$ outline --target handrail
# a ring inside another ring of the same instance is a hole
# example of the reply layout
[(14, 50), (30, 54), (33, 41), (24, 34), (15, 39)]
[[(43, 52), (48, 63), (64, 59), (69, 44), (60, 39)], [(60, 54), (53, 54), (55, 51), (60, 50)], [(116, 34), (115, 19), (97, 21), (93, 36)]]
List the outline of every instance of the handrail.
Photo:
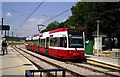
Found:
[[(62, 76), (63, 77), (65, 77), (65, 69), (61, 68), (57, 69), (45, 69), (33, 70), (26, 70), (25, 75), (25, 77), (34, 77), (34, 73), (36, 72), (40, 72), (40, 73), (44, 72), (48, 72), (51, 73), (49, 72), (55, 71), (55, 77), (57, 77), (57, 71), (63, 71)], [(33, 74), (32, 75), (32, 73), (33, 73)], [(49, 74), (49, 75), (50, 75), (51, 74)], [(49, 76), (48, 75), (48, 77), (49, 77)]]
[(31, 70), (26, 70), (25, 75), (25, 77), (34, 77), (30, 71)]

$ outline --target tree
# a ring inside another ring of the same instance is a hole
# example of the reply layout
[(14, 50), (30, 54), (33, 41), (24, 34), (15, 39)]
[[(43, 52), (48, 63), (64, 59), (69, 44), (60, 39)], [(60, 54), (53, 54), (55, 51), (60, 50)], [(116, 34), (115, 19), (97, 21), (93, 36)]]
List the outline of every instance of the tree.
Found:
[(97, 25), (96, 20), (100, 20), (101, 21), (100, 24), (100, 33), (106, 34), (109, 38), (113, 37), (117, 37), (120, 38), (118, 37), (120, 34), (120, 21), (119, 23), (120, 17), (120, 2), (98, 2), (100, 3), (96, 2), (88, 3), (83, 2), (78, 2), (75, 7), (74, 5), (71, 9), (72, 13), (72, 15), (69, 19), (70, 25), (74, 25), (73, 24), (78, 28), (84, 28), (82, 29), (86, 28), (84, 26), (85, 15), (87, 15), (87, 27), (88, 39), (92, 39), (92, 33), (97, 30)]
[(47, 24), (49, 25), (45, 28), (47, 29), (45, 29), (40, 32), (44, 32), (52, 30), (59, 28), (59, 26), (58, 28), (59, 22), (55, 21), (51, 22), (53, 23)]
[(120, 2), (89, 2), (91, 3), (87, 2), (79, 2), (75, 4), (77, 5), (76, 6), (72, 6), (71, 10), (72, 14), (72, 16), (68, 17), (70, 18), (66, 20), (66, 21), (59, 24), (58, 22), (54, 22), (50, 23), (46, 29), (45, 30), (45, 31), (52, 30), (58, 28), (64, 28), (62, 27), (67, 28), (65, 27), (70, 28), (71, 26), (75, 26), (77, 28), (81, 28), (85, 29), (85, 16), (87, 16), (87, 36), (90, 41), (92, 39), (92, 35), (97, 29), (97, 25), (96, 20), (100, 20), (100, 33), (105, 34), (110, 38), (113, 37), (117, 37), (119, 41), (119, 45), (120, 43), (120, 36), (119, 38), (120, 32)]

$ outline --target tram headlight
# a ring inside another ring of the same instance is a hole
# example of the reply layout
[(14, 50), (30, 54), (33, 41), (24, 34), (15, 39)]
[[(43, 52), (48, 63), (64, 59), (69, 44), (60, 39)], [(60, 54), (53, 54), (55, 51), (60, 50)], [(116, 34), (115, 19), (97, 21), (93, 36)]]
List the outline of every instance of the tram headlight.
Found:
[(84, 52), (81, 52), (82, 55)]
[(71, 53), (73, 52), (68, 51), (68, 53), (72, 54)]

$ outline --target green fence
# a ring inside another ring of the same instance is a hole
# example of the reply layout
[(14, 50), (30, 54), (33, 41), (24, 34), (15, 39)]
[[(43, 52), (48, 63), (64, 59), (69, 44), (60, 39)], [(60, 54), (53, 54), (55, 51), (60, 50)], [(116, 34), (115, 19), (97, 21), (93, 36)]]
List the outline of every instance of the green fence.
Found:
[(89, 55), (93, 55), (93, 41), (90, 40), (88, 44), (85, 44), (85, 53)]

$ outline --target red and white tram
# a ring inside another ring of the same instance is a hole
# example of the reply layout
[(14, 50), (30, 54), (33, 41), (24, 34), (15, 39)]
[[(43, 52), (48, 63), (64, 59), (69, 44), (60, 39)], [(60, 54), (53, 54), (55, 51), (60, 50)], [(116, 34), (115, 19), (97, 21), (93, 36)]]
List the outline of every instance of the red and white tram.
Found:
[(85, 59), (85, 42), (84, 33), (83, 29), (69, 28), (60, 28), (58, 29), (57, 29), (50, 31), (35, 35), (31, 36), (27, 36), (26, 39), (26, 47), (27, 49), (35, 51), (41, 53), (52, 56), (57, 58), (64, 59)]

